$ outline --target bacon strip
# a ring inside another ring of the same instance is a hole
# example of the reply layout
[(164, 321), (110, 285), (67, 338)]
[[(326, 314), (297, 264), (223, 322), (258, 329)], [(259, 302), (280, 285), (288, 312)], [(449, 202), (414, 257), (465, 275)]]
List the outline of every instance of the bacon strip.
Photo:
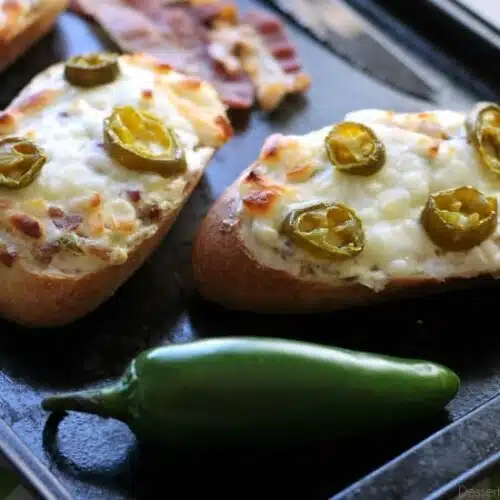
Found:
[(243, 28), (248, 28), (244, 32), (244, 49), (241, 55), (243, 65), (250, 75), (257, 89), (258, 100), (261, 108), (269, 110), (276, 108), (287, 94), (305, 92), (310, 86), (310, 77), (302, 71), (302, 65), (298, 55), (288, 36), (280, 19), (273, 14), (254, 9), (249, 11), (242, 17), (241, 24)]
[(288, 93), (304, 92), (310, 86), (310, 79), (302, 70), (302, 65), (296, 50), (286, 34), (283, 24), (278, 17), (260, 10), (251, 10), (241, 17), (236, 6), (232, 2), (220, 0), (74, 0), (70, 8), (75, 11), (94, 18), (122, 50), (129, 52), (145, 52), (157, 58), (160, 62), (212, 83), (227, 106), (231, 108), (247, 109), (252, 107), (255, 97), (262, 109), (271, 110), (278, 106)]
[(6, 244), (0, 241), (0, 262), (7, 267), (12, 267), (12, 266), (18, 257), (18, 255), (14, 246)]
[(233, 108), (247, 109), (253, 105), (254, 97), (253, 85), (248, 76), (242, 71), (237, 74), (230, 74), (213, 59), (208, 51), (210, 27), (206, 25), (217, 17), (219, 10), (212, 8), (208, 11), (204, 6), (192, 6), (187, 2), (174, 2), (170, 4), (156, 0), (141, 1), (135, 0), (111, 0), (95, 2), (91, 0), (78, 0), (78, 8), (94, 19), (102, 27), (121, 49), (127, 52), (145, 52), (158, 59), (160, 63), (167, 64), (178, 70), (211, 82), (214, 86), (227, 106)]
[[(214, 28), (207, 28), (201, 20), (202, 16), (200, 8), (185, 4), (166, 6), (158, 6), (152, 9), (141, 6), (141, 10), (149, 19), (154, 20), (156, 27), (160, 30), (164, 40), (162, 45), (149, 52), (162, 61), (189, 74), (198, 76), (212, 83), (217, 90), (225, 104), (232, 108), (246, 109), (252, 106), (254, 99), (254, 91), (252, 83), (247, 74), (241, 70), (236, 72), (229, 72), (214, 59), (209, 51), (210, 39), (210, 33)], [(217, 11), (211, 10), (210, 19), (215, 19)]]

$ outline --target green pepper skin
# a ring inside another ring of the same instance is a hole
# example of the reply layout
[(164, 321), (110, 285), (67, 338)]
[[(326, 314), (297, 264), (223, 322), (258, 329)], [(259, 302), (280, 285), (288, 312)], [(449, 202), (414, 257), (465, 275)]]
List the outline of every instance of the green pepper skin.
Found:
[(216, 444), (296, 441), (353, 437), (385, 430), (430, 416), (442, 410), (454, 397), (460, 386), (459, 376), (445, 366), (421, 360), (404, 359), (274, 338), (229, 337), (202, 340), (146, 350), (134, 359), (118, 382), (105, 388), (49, 396), (42, 401), (42, 408), (51, 411), (79, 411), (117, 419), (126, 423), (139, 439), (156, 444)]

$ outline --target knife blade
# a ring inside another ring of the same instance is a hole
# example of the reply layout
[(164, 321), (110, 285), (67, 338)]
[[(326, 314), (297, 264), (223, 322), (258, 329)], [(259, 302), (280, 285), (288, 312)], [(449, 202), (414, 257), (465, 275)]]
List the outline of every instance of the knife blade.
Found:
[(385, 84), (402, 92), (427, 101), (434, 101), (435, 90), (432, 85), (421, 77), (410, 65), (388, 40), (351, 7), (341, 0), (267, 0), (324, 45), (347, 62), (359, 70)]

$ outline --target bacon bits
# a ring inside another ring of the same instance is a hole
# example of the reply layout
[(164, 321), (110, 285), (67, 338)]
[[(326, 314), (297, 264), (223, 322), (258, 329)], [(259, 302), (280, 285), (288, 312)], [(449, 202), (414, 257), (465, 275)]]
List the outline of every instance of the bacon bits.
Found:
[(18, 256), (14, 246), (10, 245), (0, 242), (0, 263), (7, 267), (12, 267)]
[(11, 223), (14, 228), (18, 231), (31, 238), (38, 239), (42, 237), (42, 228), (40, 224), (37, 220), (32, 218), (25, 214), (15, 214), (11, 216)]

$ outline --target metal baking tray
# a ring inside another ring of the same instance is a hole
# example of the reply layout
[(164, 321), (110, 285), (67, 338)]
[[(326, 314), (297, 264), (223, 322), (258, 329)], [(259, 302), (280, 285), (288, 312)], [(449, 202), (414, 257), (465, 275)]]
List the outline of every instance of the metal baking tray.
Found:
[[(490, 320), (500, 298), (500, 288), (493, 281), (475, 289), (322, 315), (308, 315), (290, 318), (234, 313), (201, 301), (192, 286), (190, 261), (192, 237), (211, 203), (256, 156), (266, 136), (274, 132), (303, 133), (338, 119), (353, 109), (377, 107), (403, 111), (420, 111), (431, 107), (468, 108), (474, 101), (487, 97), (486, 87), (465, 85), (462, 73), (416, 60), (439, 91), (436, 104), (411, 99), (358, 72), (311, 39), (306, 33), (286, 21), (290, 35), (296, 43), (314, 83), (307, 97), (290, 99), (278, 110), (270, 114), (255, 112), (247, 120), (236, 118), (237, 137), (218, 153), (164, 242), (138, 272), (107, 302), (93, 313), (68, 327), (49, 330), (29, 330), (0, 321), (0, 419), (0, 449), (19, 471), (28, 486), (44, 499), (107, 499), (196, 498), (213, 494), (220, 500), (237, 498), (325, 500), (329, 498), (423, 499), (454, 496), (459, 487), (488, 472), (500, 450), (500, 338)], [(140, 445), (124, 424), (92, 416), (71, 414), (59, 423), (39, 408), (41, 399), (46, 394), (101, 384), (121, 374), (128, 361), (144, 348), (170, 342), (185, 342), (198, 338), (236, 334), (275, 335), (382, 353), (425, 358), (447, 364), (463, 378), (460, 392), (447, 409), (447, 416), (402, 431), (341, 444), (329, 443), (302, 448), (254, 450), (153, 450)], [(5, 106), (33, 75), (50, 64), (80, 52), (108, 46), (109, 42), (96, 28), (67, 12), (54, 30), (5, 73), (0, 81), (0, 106)], [(248, 1), (237, 2), (243, 7), (266, 4)], [(478, 81), (473, 73), (466, 81)], [(490, 82), (487, 88), (499, 92)]]

